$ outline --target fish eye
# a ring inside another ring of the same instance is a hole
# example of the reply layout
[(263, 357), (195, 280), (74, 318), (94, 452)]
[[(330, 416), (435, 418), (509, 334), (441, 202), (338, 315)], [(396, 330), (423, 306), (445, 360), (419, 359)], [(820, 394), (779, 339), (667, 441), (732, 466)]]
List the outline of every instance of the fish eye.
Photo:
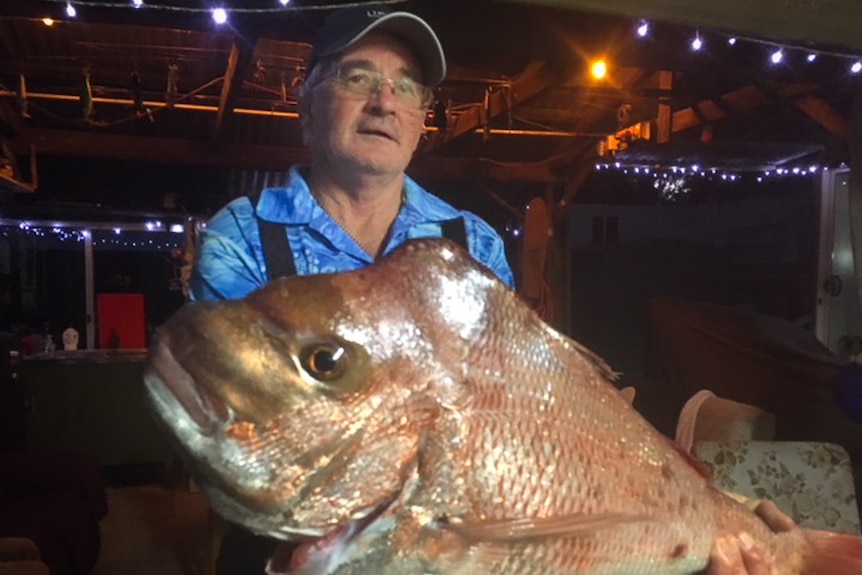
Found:
[(309, 375), (322, 382), (330, 382), (340, 377), (345, 371), (347, 362), (346, 349), (340, 345), (334, 343), (327, 342), (311, 344), (303, 349), (300, 356), (300, 361), (303, 368)]

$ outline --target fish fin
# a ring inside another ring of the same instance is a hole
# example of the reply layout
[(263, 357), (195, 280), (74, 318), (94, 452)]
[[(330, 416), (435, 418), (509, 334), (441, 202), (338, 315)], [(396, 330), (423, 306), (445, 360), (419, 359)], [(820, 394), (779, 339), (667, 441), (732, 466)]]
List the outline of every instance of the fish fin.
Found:
[(629, 404), (633, 404), (636, 396), (636, 388), (632, 386), (628, 386), (618, 390), (620, 394)]
[(715, 477), (712, 469), (704, 462), (674, 442), (671, 443), (673, 447), (692, 468), (694, 468), (697, 473), (711, 482), (714, 482)]
[(622, 373), (613, 370), (603, 358), (579, 342), (571, 339), (570, 342), (576, 351), (585, 359), (607, 380), (611, 382), (616, 381)]
[(676, 428), (675, 436), (675, 440), (681, 451), (691, 452), (694, 444), (697, 419), (698, 414), (701, 407), (708, 399), (715, 397), (714, 393), (709, 390), (702, 389), (687, 400), (680, 412)]
[(805, 534), (813, 549), (812, 553), (806, 557), (801, 575), (859, 575), (862, 571), (862, 536), (842, 534), (823, 531), (805, 529)]
[(597, 515), (568, 515), (543, 518), (520, 518), (480, 521), (468, 523), (451, 523), (446, 526), (470, 543), (489, 542), (504, 542), (553, 537), (569, 537), (593, 533), (600, 530), (616, 527), (622, 524), (647, 521), (652, 521), (650, 517), (618, 514), (599, 514)]

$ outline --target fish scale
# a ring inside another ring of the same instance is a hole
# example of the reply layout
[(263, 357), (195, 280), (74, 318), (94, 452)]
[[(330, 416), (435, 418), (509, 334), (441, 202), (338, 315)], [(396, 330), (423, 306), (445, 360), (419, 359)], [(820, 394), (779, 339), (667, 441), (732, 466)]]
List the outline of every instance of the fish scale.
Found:
[[(592, 352), (549, 327), (511, 291), (455, 245), (442, 239), (409, 242), (373, 266), (350, 273), (281, 279), (240, 301), (188, 305), (158, 330), (144, 377), (152, 407), (220, 514), (257, 532), (308, 540), (289, 565), (293, 574), (600, 575), (692, 574), (704, 569), (717, 537), (746, 532), (775, 557), (778, 575), (849, 575), (862, 573), (861, 539), (794, 530), (776, 535), (752, 512), (722, 494), (616, 392), (613, 371)], [(272, 565), (272, 572), (286, 572), (284, 566)]]

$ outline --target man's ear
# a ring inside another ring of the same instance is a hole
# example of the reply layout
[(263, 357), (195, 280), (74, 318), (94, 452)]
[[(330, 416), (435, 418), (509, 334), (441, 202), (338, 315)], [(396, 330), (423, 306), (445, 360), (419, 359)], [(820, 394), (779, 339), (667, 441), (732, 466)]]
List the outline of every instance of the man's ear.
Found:
[(302, 140), (304, 145), (307, 147), (310, 143), (312, 123), (312, 118), (310, 100), (308, 97), (299, 99), (297, 108), (298, 110), (300, 125), (302, 132)]
[(311, 119), (310, 115), (306, 114), (300, 114), (299, 119), (301, 128), (302, 136), (302, 142), (304, 146), (308, 147), (311, 142)]

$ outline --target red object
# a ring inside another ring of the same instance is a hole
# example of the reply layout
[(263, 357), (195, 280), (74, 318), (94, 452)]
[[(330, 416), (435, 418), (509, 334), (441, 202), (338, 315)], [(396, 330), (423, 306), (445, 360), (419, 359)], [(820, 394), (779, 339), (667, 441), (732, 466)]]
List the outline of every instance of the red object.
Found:
[(119, 349), (142, 348), (146, 347), (146, 328), (144, 298), (143, 294), (135, 293), (125, 294), (101, 294), (97, 295), (99, 340), (99, 347), (103, 349)]

